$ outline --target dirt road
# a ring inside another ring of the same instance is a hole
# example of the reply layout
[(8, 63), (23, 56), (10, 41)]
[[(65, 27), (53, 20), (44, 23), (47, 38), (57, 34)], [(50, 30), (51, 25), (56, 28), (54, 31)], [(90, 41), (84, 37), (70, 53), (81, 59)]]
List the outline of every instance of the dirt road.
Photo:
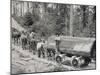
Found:
[(16, 74), (21, 73), (19, 74), (24, 73), (30, 73), (45, 72), (50, 72), (59, 71), (63, 71), (78, 70), (82, 70), (91, 69), (95, 69), (95, 64), (93, 63), (89, 64), (89, 66), (81, 68), (77, 68), (70, 66), (64, 65), (60, 65), (58, 64), (54, 61), (50, 61), (45, 58), (46, 59), (40, 58), (38, 58), (37, 55), (34, 55), (27, 50), (21, 50), (23, 49), (19, 46), (16, 46), (12, 44), (12, 61), (11, 66), (12, 64), (11, 68), (12, 66), (12, 74), (14, 74), (18, 73)]
[(25, 51), (21, 49), (21, 47), (16, 46), (12, 45), (12, 65), (11, 63), (12, 67), (12, 72), (13, 74), (20, 73), (30, 73), (43, 72), (47, 72), (60, 71), (64, 70), (63, 71), (65, 70), (68, 71), (70, 70), (74, 70), (75, 69), (69, 66), (59, 65), (55, 62), (49, 61), (46, 59), (39, 58), (35, 55), (34, 55), (27, 50), (25, 50)]

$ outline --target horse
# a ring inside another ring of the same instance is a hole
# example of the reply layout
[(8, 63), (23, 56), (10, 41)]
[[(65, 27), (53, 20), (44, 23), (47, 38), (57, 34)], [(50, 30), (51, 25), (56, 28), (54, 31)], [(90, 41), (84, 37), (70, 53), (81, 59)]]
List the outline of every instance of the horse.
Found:
[[(48, 60), (52, 60), (50, 59), (54, 60), (53, 59), (55, 60), (55, 55), (57, 52), (56, 43), (54, 42), (52, 43), (45, 40), (46, 41), (42, 44), (40, 41), (37, 45), (37, 50), (41, 50), (42, 47), (43, 50), (42, 51), (44, 52), (43, 56), (44, 54), (46, 58), (47, 55)], [(40, 56), (39, 55), (39, 57), (40, 57)]]
[(49, 60), (55, 60), (55, 55), (57, 51), (56, 46), (56, 44), (54, 43), (48, 43), (47, 47), (46, 52), (48, 59)]
[(37, 48), (36, 46), (37, 49), (39, 59), (41, 57), (45, 58), (45, 53), (44, 44), (46, 44), (42, 41), (37, 43)]
[(36, 48), (38, 41), (36, 39), (33, 39), (29, 40), (29, 51), (32, 52), (33, 50), (33, 54), (36, 54)]
[(14, 44), (17, 43), (18, 45), (21, 35), (19, 32), (13, 32), (12, 35), (13, 41), (14, 39)]
[(26, 48), (27, 42), (28, 44), (27, 39), (27, 35), (24, 33), (22, 33), (20, 38), (22, 46), (22, 49), (25, 50)]
[(36, 50), (37, 40), (33, 37), (35, 37), (35, 33), (32, 32), (27, 34), (28, 46), (30, 52), (35, 51)]

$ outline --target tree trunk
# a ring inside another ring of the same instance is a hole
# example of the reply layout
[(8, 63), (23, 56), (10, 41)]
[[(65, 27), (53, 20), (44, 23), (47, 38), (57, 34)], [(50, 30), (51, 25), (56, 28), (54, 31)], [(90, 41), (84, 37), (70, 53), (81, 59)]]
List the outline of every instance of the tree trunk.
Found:
[(83, 11), (83, 28), (87, 27), (86, 26), (86, 11), (85, 13), (86, 9), (86, 6), (84, 6), (82, 7)]
[(14, 5), (14, 10), (16, 16), (17, 14), (17, 4), (15, 0)]
[(29, 12), (29, 2), (27, 2), (27, 12)]
[(70, 8), (70, 36), (73, 36), (73, 5), (71, 5)]
[(93, 9), (94, 9), (93, 21), (94, 23), (96, 20), (96, 7), (95, 5)]
[(22, 14), (24, 17), (24, 1), (22, 4), (22, 8), (23, 10)]
[(20, 9), (21, 15), (22, 17), (22, 11), (23, 13), (22, 8), (22, 3), (24, 2), (20, 2)]

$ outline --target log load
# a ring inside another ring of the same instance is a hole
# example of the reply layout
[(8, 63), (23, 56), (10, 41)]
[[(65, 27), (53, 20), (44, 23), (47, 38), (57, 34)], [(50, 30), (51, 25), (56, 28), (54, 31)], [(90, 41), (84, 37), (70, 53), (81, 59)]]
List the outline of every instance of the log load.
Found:
[(88, 57), (93, 57), (93, 53), (95, 53), (94, 49), (95, 51), (96, 49), (96, 42), (95, 38), (87, 38), (73, 37), (65, 36), (61, 36), (60, 39), (59, 48), (60, 52), (65, 53), (66, 55), (66, 53), (70, 54), (83, 56)]

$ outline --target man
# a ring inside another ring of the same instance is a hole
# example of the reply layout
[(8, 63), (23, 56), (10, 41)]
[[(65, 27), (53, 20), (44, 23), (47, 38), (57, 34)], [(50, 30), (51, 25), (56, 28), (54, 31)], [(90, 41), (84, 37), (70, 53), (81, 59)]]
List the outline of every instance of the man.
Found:
[(29, 35), (31, 39), (33, 39), (35, 35), (35, 33), (33, 32), (31, 32), (30, 35)]
[(59, 52), (59, 49), (60, 37), (58, 34), (55, 39), (57, 49)]

